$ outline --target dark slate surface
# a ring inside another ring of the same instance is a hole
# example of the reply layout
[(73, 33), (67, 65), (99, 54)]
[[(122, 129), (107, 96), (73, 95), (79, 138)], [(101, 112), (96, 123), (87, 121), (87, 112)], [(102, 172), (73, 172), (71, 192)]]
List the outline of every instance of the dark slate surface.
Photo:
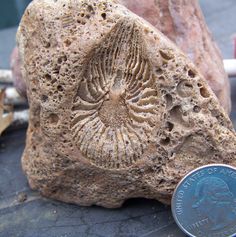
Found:
[[(36, 192), (30, 190), (25, 177), (21, 169), (20, 158), (24, 148), (25, 135), (26, 131), (25, 128), (17, 131), (7, 131), (0, 139), (0, 237), (184, 237), (184, 235), (175, 224), (169, 207), (165, 206), (154, 200), (136, 199), (127, 201), (120, 209), (111, 210), (99, 207), (82, 207), (63, 203), (43, 198)], [(200, 0), (201, 4), (209, 26), (222, 51), (225, 58), (231, 58), (233, 55), (232, 35), (234, 34), (234, 22), (236, 19), (236, 4), (235, 0)], [(13, 47), (14, 47), (16, 27), (0, 31), (0, 68), (9, 68), (9, 63), (8, 58)], [(236, 118), (236, 86), (235, 79), (231, 79), (232, 83), (232, 93), (233, 105), (232, 118)], [(27, 198), (24, 202), (20, 202), (20, 193), (26, 194)]]

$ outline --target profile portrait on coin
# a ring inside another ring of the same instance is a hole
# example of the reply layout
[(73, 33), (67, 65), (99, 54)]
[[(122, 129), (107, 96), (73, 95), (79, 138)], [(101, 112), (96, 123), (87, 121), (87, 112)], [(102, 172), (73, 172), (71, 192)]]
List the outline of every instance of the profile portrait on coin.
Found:
[(192, 207), (197, 211), (198, 215), (202, 218), (208, 218), (208, 222), (210, 230), (219, 230), (233, 223), (236, 219), (236, 199), (233, 194), (230, 190), (229, 187), (225, 181), (219, 178), (215, 177), (206, 177), (197, 183), (195, 194), (195, 201)]

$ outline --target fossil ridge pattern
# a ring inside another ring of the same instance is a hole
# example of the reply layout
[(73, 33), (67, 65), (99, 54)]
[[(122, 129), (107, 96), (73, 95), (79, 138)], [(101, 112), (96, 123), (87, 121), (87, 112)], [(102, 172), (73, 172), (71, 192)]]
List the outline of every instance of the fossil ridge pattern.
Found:
[(141, 33), (135, 22), (124, 20), (119, 22), (99, 46), (91, 52), (91, 57), (86, 63), (84, 72), (82, 73), (77, 92), (72, 108), (73, 112), (72, 129), (75, 142), (85, 156), (98, 166), (109, 168), (121, 168), (130, 166), (142, 157), (143, 151), (146, 147), (147, 143), (150, 139), (152, 129), (157, 125), (156, 117), (158, 100), (157, 91), (150, 63), (146, 55), (145, 46), (143, 42)]

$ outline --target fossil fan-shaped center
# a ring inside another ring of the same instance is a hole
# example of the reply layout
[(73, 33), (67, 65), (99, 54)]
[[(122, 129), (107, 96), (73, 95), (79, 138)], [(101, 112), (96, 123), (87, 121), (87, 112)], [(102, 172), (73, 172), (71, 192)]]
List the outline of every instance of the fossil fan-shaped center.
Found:
[(125, 105), (124, 101), (113, 101), (107, 100), (109, 101), (104, 101), (104, 102), (101, 108), (98, 113), (101, 120), (104, 124), (105, 126), (115, 128), (119, 128), (123, 125), (129, 121), (128, 109), (127, 108)]
[(117, 169), (129, 167), (134, 164), (137, 160), (141, 159), (150, 139), (153, 129), (157, 121), (157, 106), (158, 102), (156, 89), (151, 66), (146, 56), (146, 51), (139, 28), (135, 23), (127, 20), (120, 20), (113, 28), (109, 34), (102, 39), (100, 44), (90, 54), (90, 58), (85, 62), (83, 71), (73, 103), (71, 128), (75, 145), (78, 147), (85, 157), (89, 159), (93, 164), (102, 168), (111, 169)]

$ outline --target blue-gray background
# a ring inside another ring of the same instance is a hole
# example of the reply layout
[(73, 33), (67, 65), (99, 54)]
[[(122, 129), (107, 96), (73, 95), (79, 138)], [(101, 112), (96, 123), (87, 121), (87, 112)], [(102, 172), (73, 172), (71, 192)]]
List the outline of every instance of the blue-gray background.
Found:
[(25, 8), (28, 4), (31, 1), (29, 0), (1, 0), (0, 3), (0, 29), (5, 28), (16, 25), (19, 21), (23, 13)]

